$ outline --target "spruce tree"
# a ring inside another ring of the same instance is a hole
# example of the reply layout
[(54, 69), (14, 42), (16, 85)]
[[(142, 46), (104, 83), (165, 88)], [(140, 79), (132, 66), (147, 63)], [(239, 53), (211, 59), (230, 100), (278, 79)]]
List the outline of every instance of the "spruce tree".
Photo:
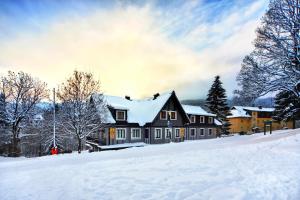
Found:
[(7, 120), (5, 107), (5, 97), (3, 93), (0, 93), (0, 126), (2, 123), (2, 125), (6, 124)]
[(220, 76), (216, 76), (214, 82), (211, 87), (207, 96), (206, 103), (207, 107), (209, 108), (212, 113), (216, 114), (218, 121), (219, 119), (222, 123), (222, 131), (225, 135), (229, 133), (230, 125), (229, 121), (226, 117), (230, 115), (230, 109), (227, 104), (227, 99), (226, 92), (222, 85), (222, 83), (220, 80)]

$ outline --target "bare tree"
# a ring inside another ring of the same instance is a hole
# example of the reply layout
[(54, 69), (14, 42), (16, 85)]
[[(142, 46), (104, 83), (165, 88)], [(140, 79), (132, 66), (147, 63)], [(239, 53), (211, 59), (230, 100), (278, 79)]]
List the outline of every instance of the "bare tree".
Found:
[[(82, 149), (82, 140), (86, 139), (89, 135), (99, 131), (102, 126), (102, 122), (103, 118), (98, 111), (99, 105), (104, 105), (103, 100), (100, 93), (100, 85), (99, 81), (94, 80), (93, 75), (89, 73), (74, 71), (73, 75), (64, 83), (60, 86), (60, 90), (57, 94), (62, 103), (63, 115), (62, 119), (60, 124), (67, 133), (73, 134), (76, 136), (78, 143), (78, 153), (80, 153)], [(99, 93), (98, 98), (91, 101), (91, 98), (94, 93)]]
[(34, 113), (34, 109), (37, 104), (44, 98), (48, 97), (48, 92), (46, 88), (46, 83), (34, 78), (30, 75), (23, 72), (15, 73), (10, 70), (6, 76), (1, 77), (0, 82), (1, 82), (0, 87), (5, 103), (5, 108), (7, 119), (9, 125), (12, 142), (12, 148), (9, 156), (19, 156), (20, 152), (19, 145), (20, 137), (19, 139), (21, 129), (24, 124), (21, 124), (27, 119), (33, 117)]
[(257, 37), (254, 43), (255, 45), (255, 50), (250, 55), (246, 56), (243, 62), (242, 68), (237, 79), (238, 82), (241, 87), (240, 94), (240, 96), (246, 95), (255, 97), (262, 96), (270, 92), (274, 92), (285, 91), (291, 93), (300, 100), (300, 34), (300, 0), (270, 0), (269, 8), (262, 20), (262, 25), (257, 30)]

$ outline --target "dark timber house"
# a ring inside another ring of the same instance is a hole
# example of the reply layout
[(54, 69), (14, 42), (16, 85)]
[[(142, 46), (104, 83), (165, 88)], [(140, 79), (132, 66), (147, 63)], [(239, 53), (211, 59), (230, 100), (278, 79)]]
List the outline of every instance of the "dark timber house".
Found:
[[(214, 115), (205, 112), (205, 114), (207, 123), (191, 123), (190, 119), (184, 108), (178, 99), (174, 91), (159, 95), (161, 94), (156, 94), (150, 98), (142, 100), (134, 100), (129, 97), (104, 96), (104, 100), (107, 108), (106, 115), (105, 127), (100, 133), (98, 140), (100, 145), (106, 145), (142, 142), (150, 144), (158, 144), (171, 142), (181, 142), (187, 139), (198, 139), (215, 137), (215, 132)], [(195, 128), (200, 131), (201, 126), (208, 131), (206, 137), (193, 137), (189, 134), (190, 130), (195, 130), (189, 128)], [(95, 94), (92, 98), (98, 98)], [(197, 109), (201, 109), (199, 106)]]

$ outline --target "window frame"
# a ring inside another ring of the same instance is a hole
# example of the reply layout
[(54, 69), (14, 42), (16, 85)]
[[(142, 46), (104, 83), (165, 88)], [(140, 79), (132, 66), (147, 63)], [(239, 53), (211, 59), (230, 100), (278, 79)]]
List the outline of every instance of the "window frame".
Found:
[[(162, 128), (155, 128), (154, 131), (154, 138), (155, 140), (162, 139)], [(155, 131), (160, 130), (160, 137), (159, 138), (155, 136), (158, 136), (156, 134), (157, 132)]]
[[(131, 138), (132, 140), (141, 139), (141, 128), (131, 128)], [(134, 130), (138, 130), (139, 132), (139, 137), (133, 137)]]
[[(165, 139), (170, 139), (171, 141), (172, 137), (172, 128), (165, 128)], [(167, 137), (167, 130), (170, 130), (170, 138)]]
[[(127, 131), (126, 128), (116, 128), (116, 138), (115, 136), (116, 140), (126, 140), (126, 135)], [(124, 138), (122, 137), (123, 138), (118, 137), (118, 130), (124, 130)]]
[[(175, 128), (175, 134), (175, 138), (180, 138), (180, 128)], [(178, 131), (178, 137), (176, 134), (177, 134), (176, 131)]]
[[(168, 114), (166, 110), (161, 110), (160, 113), (160, 120), (167, 120), (167, 116)], [(165, 112), (165, 118), (162, 117), (162, 113)]]
[[(191, 128), (190, 127), (189, 132), (190, 137), (195, 137), (196, 135), (196, 128)], [(192, 130), (194, 130), (194, 135), (191, 134)]]
[[(212, 136), (213, 134), (213, 129), (212, 128), (208, 128), (208, 136)], [(210, 132), (211, 130), (211, 134)]]
[[(205, 128), (200, 128), (200, 133), (199, 134), (201, 137), (205, 136)], [(202, 130), (203, 132), (203, 134), (201, 134)]]
[(208, 122), (209, 124), (213, 124), (213, 120), (214, 122), (213, 117), (208, 117)]
[[(169, 111), (170, 119), (171, 120), (177, 120), (177, 111)], [(172, 113), (175, 113), (175, 118), (172, 118)]]
[[(116, 110), (116, 120), (119, 121), (126, 121), (126, 111), (122, 110)], [(123, 112), (124, 114), (124, 118), (122, 119), (118, 118), (118, 113), (120, 113)]]
[(205, 116), (200, 116), (200, 123), (203, 124), (205, 123)]
[[(190, 122), (192, 123), (196, 123), (196, 116), (195, 115), (191, 115), (190, 118)], [(192, 120), (193, 117), (194, 120)]]

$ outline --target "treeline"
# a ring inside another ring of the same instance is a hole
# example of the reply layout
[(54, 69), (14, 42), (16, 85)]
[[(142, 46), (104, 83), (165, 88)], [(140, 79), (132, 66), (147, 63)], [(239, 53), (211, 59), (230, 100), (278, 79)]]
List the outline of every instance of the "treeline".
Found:
[[(99, 81), (94, 79), (93, 74), (84, 72), (74, 71), (73, 75), (67, 79), (64, 83), (61, 83), (56, 94), (54, 93), (59, 102), (54, 105), (52, 92), (47, 88), (47, 84), (36, 78), (34, 78), (29, 74), (22, 72), (17, 73), (10, 71), (5, 76), (0, 77), (0, 152), (2, 155), (16, 157), (21, 155), (30, 156), (39, 156), (49, 154), (50, 148), (56, 145), (61, 152), (68, 152), (76, 150), (80, 153), (83, 146), (83, 141), (89, 135), (99, 132), (104, 118), (103, 111), (104, 102), (101, 94)], [(54, 129), (54, 108), (56, 115)], [(55, 130), (56, 136), (54, 141), (53, 133)], [(43, 99), (50, 103), (42, 103)]]

